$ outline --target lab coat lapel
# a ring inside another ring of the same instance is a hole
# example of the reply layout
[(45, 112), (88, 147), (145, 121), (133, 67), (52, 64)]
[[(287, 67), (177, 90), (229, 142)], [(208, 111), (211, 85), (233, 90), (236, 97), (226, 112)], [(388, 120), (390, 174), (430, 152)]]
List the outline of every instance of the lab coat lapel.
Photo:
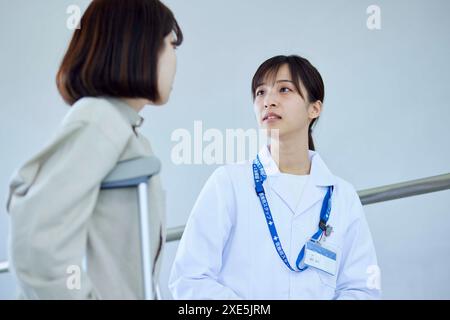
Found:
[(330, 186), (334, 186), (336, 183), (334, 175), (330, 171), (318, 153), (314, 151), (309, 150), (309, 158), (311, 162), (310, 177), (307, 184), (298, 208), (296, 214), (296, 215), (300, 215), (308, 210), (318, 202), (322, 202), (327, 190), (326, 188)]
[(311, 177), (308, 180), (301, 198), (297, 209), (295, 212), (295, 215), (300, 215), (306, 211), (317, 203), (323, 199), (323, 192), (320, 190), (323, 188), (316, 186), (316, 185)]
[(299, 198), (295, 196), (292, 191), (293, 190), (289, 190), (289, 186), (285, 184), (284, 185), (278, 175), (277, 177), (272, 177), (270, 181), (270, 187), (278, 196), (289, 208), (292, 212), (294, 215), (296, 211), (296, 207)]
[(273, 159), (267, 146), (262, 148), (259, 154), (260, 160), (263, 165), (267, 175), (267, 183), (274, 192), (290, 209), (295, 215), (300, 215), (323, 199), (325, 192), (325, 187), (335, 184), (335, 179), (317, 152), (309, 150), (309, 156), (311, 163), (310, 177), (307, 181), (306, 185), (297, 208), (296, 207), (298, 198), (293, 195), (288, 186), (282, 183), (279, 178), (280, 172), (278, 167)]
[(298, 199), (289, 188), (289, 186), (283, 183), (280, 176), (280, 172), (278, 167), (271, 155), (268, 147), (264, 147), (259, 154), (260, 160), (263, 165), (267, 175), (267, 185), (292, 212), (295, 215)]

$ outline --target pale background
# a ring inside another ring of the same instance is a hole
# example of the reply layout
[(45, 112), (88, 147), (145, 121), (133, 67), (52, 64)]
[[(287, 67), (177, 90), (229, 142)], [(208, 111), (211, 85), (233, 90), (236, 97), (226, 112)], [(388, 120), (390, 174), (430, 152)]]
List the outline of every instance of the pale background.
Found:
[[(169, 138), (176, 128), (185, 128), (192, 132), (194, 120), (203, 120), (204, 129), (255, 128), (250, 92), (251, 77), (261, 62), (274, 55), (295, 53), (305, 56), (319, 69), (327, 86), (324, 111), (315, 133), (316, 146), (332, 171), (352, 183), (357, 190), (450, 172), (450, 105), (450, 31), (450, 2), (446, 0), (400, 0), (392, 1), (338, 0), (318, 1), (288, 0), (271, 1), (267, 0), (166, 0), (166, 4), (175, 12), (185, 35), (185, 42), (178, 50), (178, 72), (171, 100), (164, 108), (148, 108), (142, 112), (146, 120), (142, 132), (152, 140), (154, 150), (163, 162), (162, 178), (168, 197), (168, 227), (184, 224), (201, 187), (216, 166), (200, 165), (173, 165), (169, 155), (175, 143)], [(85, 8), (89, 0), (0, 0), (0, 156), (0, 192), (3, 196), (0, 208), (0, 260), (6, 260), (8, 225), (5, 203), (9, 178), (17, 167), (41, 148), (50, 137), (68, 109), (56, 91), (54, 77), (72, 31), (66, 28), (67, 7), (72, 4)], [(364, 207), (374, 238), (382, 274), (384, 299), (450, 299), (450, 244), (447, 233), (450, 226), (449, 190), (436, 193)], [(176, 242), (167, 244), (161, 282), (164, 298), (171, 298), (167, 288), (167, 280), (177, 246)], [(381, 30), (368, 30), (366, 8), (373, 3), (381, 8)], [(0, 299), (14, 298), (15, 283), (11, 275), (3, 273), (0, 277)]]

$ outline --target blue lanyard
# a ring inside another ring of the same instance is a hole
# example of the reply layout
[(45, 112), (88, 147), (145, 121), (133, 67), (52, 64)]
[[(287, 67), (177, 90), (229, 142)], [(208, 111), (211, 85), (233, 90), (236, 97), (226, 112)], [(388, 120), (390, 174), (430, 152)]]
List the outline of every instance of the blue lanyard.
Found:
[[(255, 186), (255, 190), (260, 200), (271, 236), (276, 250), (281, 259), (290, 270), (296, 272), (301, 272), (307, 269), (309, 267), (307, 266), (300, 267), (304, 256), (305, 246), (303, 246), (297, 258), (296, 263), (298, 270), (294, 270), (289, 263), (287, 256), (282, 247), (271, 212), (264, 190), (263, 183), (267, 178), (264, 168), (260, 161), (259, 156), (253, 161), (253, 173)], [(320, 216), (319, 230), (312, 236), (312, 240), (318, 241), (320, 237), (325, 230), (327, 221), (328, 221), (331, 209), (331, 198), (333, 190), (333, 186), (329, 186), (323, 201)]]

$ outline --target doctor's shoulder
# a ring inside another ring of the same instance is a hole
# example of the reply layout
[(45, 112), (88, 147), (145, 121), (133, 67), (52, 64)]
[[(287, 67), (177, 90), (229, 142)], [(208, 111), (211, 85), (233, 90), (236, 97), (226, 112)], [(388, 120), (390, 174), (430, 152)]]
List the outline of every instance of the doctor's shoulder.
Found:
[(254, 195), (254, 185), (251, 161), (241, 161), (243, 162), (228, 163), (217, 168), (210, 177), (210, 180), (214, 181), (217, 188), (220, 190), (221, 196), (230, 206), (230, 208), (236, 208), (235, 206), (244, 198), (248, 198)]
[(218, 175), (225, 177), (226, 176), (229, 181), (235, 188), (240, 187), (244, 185), (251, 186), (251, 190), (254, 191), (253, 184), (252, 165), (252, 161), (240, 161), (242, 162), (229, 163), (221, 166), (216, 169)]
[(335, 187), (334, 194), (337, 199), (338, 197), (342, 209), (341, 214), (345, 215), (347, 219), (351, 220), (355, 220), (360, 218), (364, 213), (362, 209), (362, 205), (358, 194), (354, 186), (348, 181), (338, 176), (334, 176), (336, 181)]
[(249, 192), (254, 191), (253, 184), (251, 167), (251, 163), (245, 162), (241, 162), (237, 163), (230, 163), (217, 167), (210, 176), (207, 182), (208, 185), (214, 184), (216, 188), (220, 189), (222, 194), (227, 196), (230, 201), (242, 196), (247, 196)]

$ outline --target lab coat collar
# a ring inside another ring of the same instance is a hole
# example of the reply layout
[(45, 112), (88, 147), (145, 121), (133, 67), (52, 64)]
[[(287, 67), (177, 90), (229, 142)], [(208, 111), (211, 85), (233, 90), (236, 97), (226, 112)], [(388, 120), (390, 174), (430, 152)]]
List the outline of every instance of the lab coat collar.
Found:
[[(335, 184), (335, 178), (317, 152), (308, 149), (308, 155), (311, 162), (310, 177), (313, 181), (315, 185), (320, 186), (330, 186)], [(261, 162), (263, 165), (267, 175), (270, 176), (276, 176), (281, 173), (277, 165), (271, 155), (268, 146), (264, 146), (258, 154)]]
[(277, 165), (273, 159), (267, 146), (265, 146), (260, 151), (258, 155), (268, 177), (267, 181), (270, 187), (287, 205), (295, 215), (299, 215), (307, 210), (317, 202), (323, 199), (324, 191), (324, 187), (331, 186), (336, 184), (336, 180), (335, 178), (317, 152), (310, 150), (308, 151), (308, 155), (311, 162), (310, 174), (303, 193), (301, 200), (296, 208), (298, 198), (292, 196), (292, 190), (287, 189), (290, 187), (280, 182), (279, 177), (281, 173)]
[(144, 118), (139, 115), (139, 113), (126, 103), (118, 98), (109, 97), (105, 97), (106, 100), (116, 107), (119, 111), (129, 122), (134, 130), (139, 127), (143, 124)]

